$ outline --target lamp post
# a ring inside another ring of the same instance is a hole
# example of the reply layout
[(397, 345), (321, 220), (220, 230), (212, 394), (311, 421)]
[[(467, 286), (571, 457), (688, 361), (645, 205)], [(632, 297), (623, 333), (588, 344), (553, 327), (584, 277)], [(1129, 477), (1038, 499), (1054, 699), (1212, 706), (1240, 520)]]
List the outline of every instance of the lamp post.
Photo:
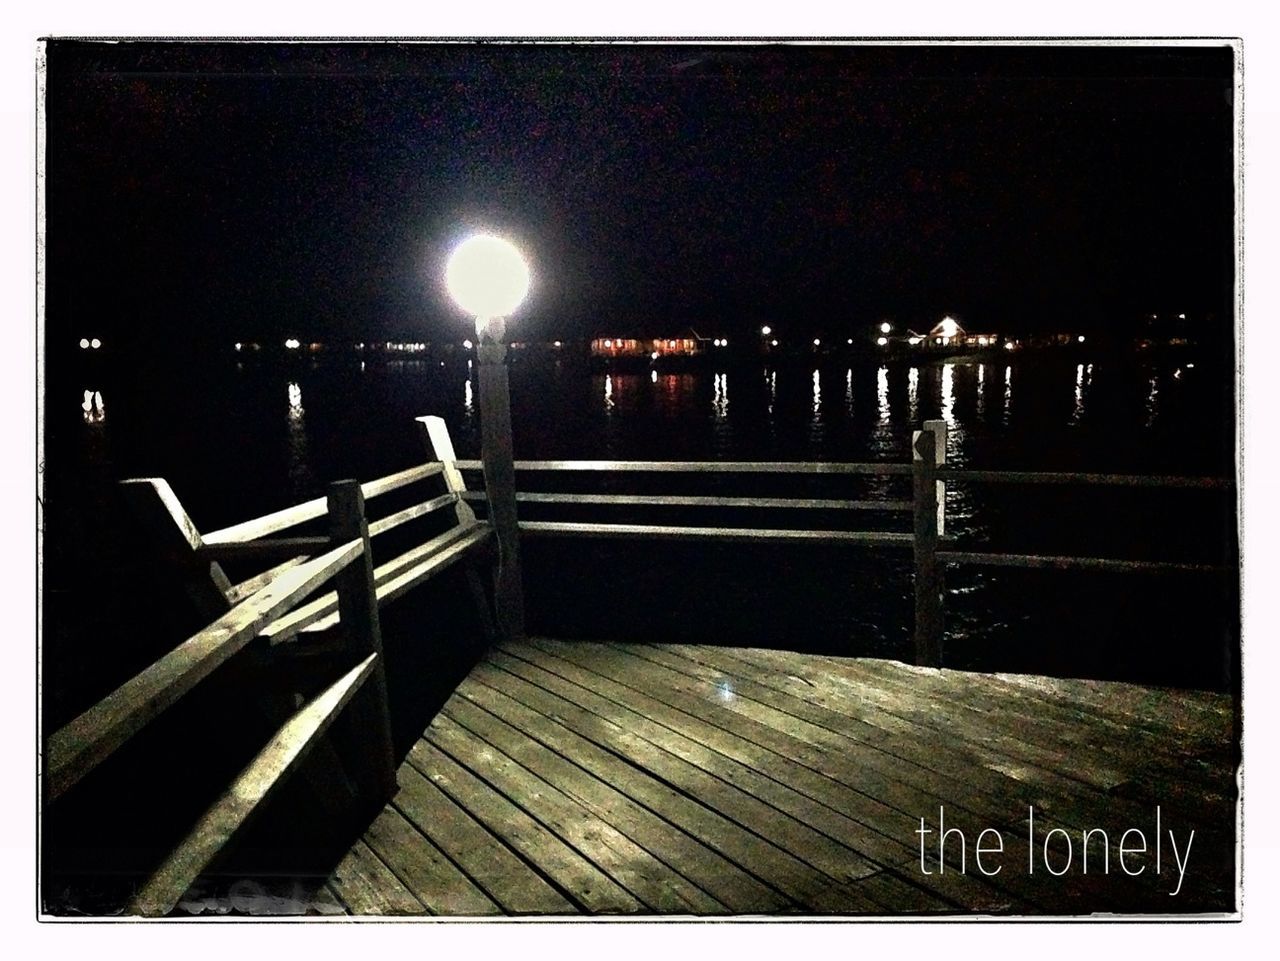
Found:
[(508, 640), (524, 638), (524, 611), (516, 502), (508, 372), (506, 362), (506, 319), (524, 300), (530, 284), (530, 271), (520, 252), (506, 239), (484, 234), (470, 237), (455, 248), (446, 267), (446, 285), (452, 298), (475, 319), (481, 424), (481, 455), (490, 516), (499, 548), (494, 594), (499, 633)]

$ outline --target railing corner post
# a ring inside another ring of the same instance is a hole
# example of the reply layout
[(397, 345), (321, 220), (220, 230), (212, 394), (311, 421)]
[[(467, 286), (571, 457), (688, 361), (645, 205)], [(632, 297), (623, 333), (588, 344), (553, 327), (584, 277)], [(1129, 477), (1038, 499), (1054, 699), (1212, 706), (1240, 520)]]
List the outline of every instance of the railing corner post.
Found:
[(931, 420), (923, 425), (924, 429), (914, 432), (912, 440), (914, 593), (915, 597), (914, 642), (916, 663), (923, 666), (941, 667), (944, 614), (942, 598), (943, 585), (941, 569), (936, 554), (942, 524), (941, 517), (944, 501), (940, 499), (941, 482), (937, 478), (940, 453), (945, 450), (945, 423)]
[(396, 769), (391, 729), (389, 702), (369, 534), (361, 486), (357, 480), (342, 480), (330, 485), (327, 495), (331, 537), (335, 546), (359, 538), (363, 543), (363, 554), (335, 576), (340, 622), (344, 629), (349, 647), (356, 656), (362, 658), (372, 653), (378, 655), (367, 684), (367, 709), (361, 710), (354, 704), (349, 708), (357, 714), (357, 724), (384, 800), (397, 792)]

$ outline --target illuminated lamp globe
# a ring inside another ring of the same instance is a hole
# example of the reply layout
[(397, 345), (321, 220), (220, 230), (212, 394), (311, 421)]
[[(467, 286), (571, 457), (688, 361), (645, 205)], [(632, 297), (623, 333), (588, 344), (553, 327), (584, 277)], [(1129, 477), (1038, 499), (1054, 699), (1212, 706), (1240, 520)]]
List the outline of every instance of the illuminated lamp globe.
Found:
[(468, 238), (454, 248), (447, 265), (445, 275), (447, 289), (456, 303), (475, 318), (507, 317), (523, 302), (530, 286), (530, 271), (520, 252), (507, 240), (491, 235), (479, 234)]

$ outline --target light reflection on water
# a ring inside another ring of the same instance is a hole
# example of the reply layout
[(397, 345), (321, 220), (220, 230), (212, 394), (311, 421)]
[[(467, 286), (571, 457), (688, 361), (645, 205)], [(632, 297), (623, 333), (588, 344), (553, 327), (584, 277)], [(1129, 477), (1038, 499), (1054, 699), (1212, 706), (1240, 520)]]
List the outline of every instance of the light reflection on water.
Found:
[(956, 420), (954, 410), (954, 378), (955, 364), (948, 363), (943, 365), (942, 374), (941, 417), (947, 424), (949, 433), (956, 428)]
[(288, 464), (288, 475), (293, 495), (305, 498), (315, 486), (315, 481), (309, 462), (309, 450), (301, 388), (297, 382), (289, 382), (287, 388), (287, 435), (286, 440)]
[(1007, 427), (1010, 419), (1011, 403), (1012, 370), (1012, 366), (1006, 365), (1004, 372), (1004, 386), (1002, 420)]
[(82, 409), (84, 422), (88, 424), (101, 424), (105, 419), (106, 414), (105, 406), (101, 392), (96, 390), (85, 389), (83, 393)]
[(918, 407), (919, 385), (919, 368), (913, 365), (908, 372), (908, 388), (909, 422), (913, 425), (919, 421)]
[(812, 397), (811, 412), (809, 422), (809, 433), (811, 449), (822, 451), (825, 433), (825, 427), (822, 417), (822, 404), (821, 371), (815, 368), (811, 376), (812, 388)]
[(976, 414), (979, 420), (983, 419), (985, 415), (985, 372), (986, 364), (978, 363), (977, 368)]
[(1159, 395), (1160, 391), (1158, 374), (1153, 371), (1148, 381), (1148, 393), (1145, 404), (1145, 411), (1146, 417), (1145, 426), (1149, 428), (1155, 425), (1159, 412)]

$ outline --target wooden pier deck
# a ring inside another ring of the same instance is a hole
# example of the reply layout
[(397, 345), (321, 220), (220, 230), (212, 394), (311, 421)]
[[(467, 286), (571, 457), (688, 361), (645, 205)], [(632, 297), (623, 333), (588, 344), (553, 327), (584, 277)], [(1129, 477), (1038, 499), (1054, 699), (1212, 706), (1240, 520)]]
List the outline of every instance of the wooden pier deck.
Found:
[[(399, 791), (337, 868), (319, 895), (314, 910), (365, 915), (652, 915), (685, 916), (976, 914), (1227, 913), (1235, 911), (1235, 715), (1231, 697), (1118, 684), (916, 668), (893, 662), (705, 646), (600, 644), (537, 639), (493, 648), (451, 696), (398, 770)], [(952, 832), (938, 864), (939, 815)], [(921, 817), (930, 830), (921, 863)]]

